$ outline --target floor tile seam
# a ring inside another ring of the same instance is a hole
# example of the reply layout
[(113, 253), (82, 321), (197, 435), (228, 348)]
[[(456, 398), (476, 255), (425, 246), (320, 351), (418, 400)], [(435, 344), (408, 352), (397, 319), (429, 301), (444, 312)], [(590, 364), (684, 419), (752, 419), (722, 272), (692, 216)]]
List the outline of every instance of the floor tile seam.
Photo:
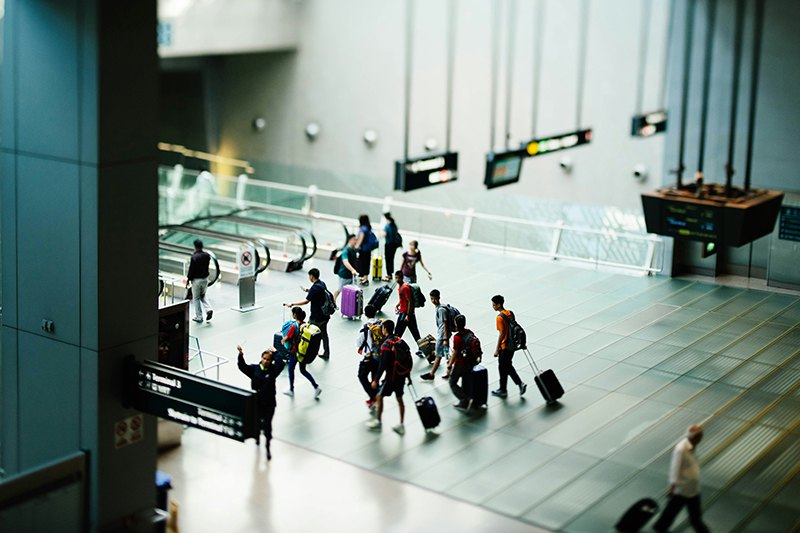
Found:
[[(746, 295), (748, 290), (765, 294), (762, 298), (757, 301), (752, 303), (751, 305), (740, 311), (735, 316), (740, 317), (749, 312), (755, 308), (769, 297), (769, 294), (764, 291), (759, 291), (755, 289), (746, 289), (740, 294), (732, 299), (735, 300)], [(733, 302), (729, 301), (711, 310), (716, 312), (723, 307)]]
[[(648, 322), (642, 325), (636, 329), (627, 333), (616, 333), (612, 331), (608, 331), (608, 333), (621, 334), (619, 335), (629, 336), (641, 330), (654, 324), (660, 320), (676, 312), (682, 308), (676, 306), (672, 306), (676, 308), (663, 315), (659, 316)], [(613, 328), (614, 326), (634, 317), (631, 315), (609, 325), (603, 330)], [(671, 305), (669, 304), (654, 303), (653, 306), (658, 305)]]
[[(453, 489), (479, 473), (489, 469), (494, 465), (503, 460), (505, 457), (499, 457), (486, 464), (475, 472), (467, 475), (463, 478), (461, 478), (456, 482), (446, 487), (443, 492), (447, 492)], [(515, 452), (532, 441), (523, 438), (523, 442), (519, 443), (511, 449), (506, 451), (505, 454), (509, 454)], [(516, 480), (520, 479), (528, 474), (528, 472), (524, 472)], [(502, 434), (505, 436), (512, 436), (509, 434)], [(493, 432), (496, 433), (500, 433), (500, 430)], [(516, 436), (518, 438), (522, 438), (517, 436)]]

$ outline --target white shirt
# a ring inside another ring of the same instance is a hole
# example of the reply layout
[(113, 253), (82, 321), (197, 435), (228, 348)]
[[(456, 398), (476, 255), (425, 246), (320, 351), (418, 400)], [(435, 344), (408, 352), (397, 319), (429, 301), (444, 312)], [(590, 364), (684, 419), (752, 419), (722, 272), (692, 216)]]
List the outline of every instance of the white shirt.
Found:
[(694, 452), (694, 447), (686, 437), (674, 447), (670, 468), (669, 482), (674, 486), (674, 494), (685, 497), (693, 497), (699, 495), (699, 487), (700, 467)]

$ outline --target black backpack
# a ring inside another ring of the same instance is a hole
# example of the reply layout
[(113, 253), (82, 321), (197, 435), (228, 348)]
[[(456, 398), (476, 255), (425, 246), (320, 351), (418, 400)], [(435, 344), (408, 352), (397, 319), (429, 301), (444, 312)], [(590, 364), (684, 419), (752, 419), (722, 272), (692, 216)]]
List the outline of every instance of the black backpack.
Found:
[(410, 375), (413, 365), (413, 360), (411, 356), (410, 349), (407, 343), (398, 337), (393, 337), (395, 338), (385, 341), (391, 344), (394, 356), (394, 362), (392, 379), (405, 378)]
[(513, 313), (509, 317), (503, 313), (499, 315), (506, 321), (508, 328), (508, 340), (507, 345), (515, 351), (527, 348), (526, 340), (526, 334), (524, 330), (515, 319)]
[(462, 356), (468, 361), (474, 364), (476, 364), (480, 362), (482, 358), (482, 348), (479, 339), (471, 330), (467, 330), (465, 335), (462, 338), (463, 345), (462, 352)]
[(455, 321), (455, 317), (461, 314), (459, 310), (453, 306), (447, 304), (443, 306), (445, 309), (445, 320), (447, 327), (448, 331), (452, 334), (456, 331)]
[(322, 313), (329, 317), (334, 315), (337, 309), (336, 303), (334, 298), (330, 291), (325, 288), (324, 293), (325, 299), (321, 307)]
[(342, 267), (343, 261), (341, 253), (337, 253), (335, 259), (333, 269), (333, 273), (338, 276), (339, 272), (340, 271)]
[(412, 294), (412, 299), (414, 308), (420, 308), (425, 306), (426, 299), (420, 288), (417, 284), (408, 284), (411, 288)]

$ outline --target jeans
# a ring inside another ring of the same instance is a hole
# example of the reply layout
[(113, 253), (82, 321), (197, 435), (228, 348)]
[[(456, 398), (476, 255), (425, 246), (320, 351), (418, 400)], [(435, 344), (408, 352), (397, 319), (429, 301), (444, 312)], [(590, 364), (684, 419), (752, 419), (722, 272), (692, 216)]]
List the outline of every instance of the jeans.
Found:
[[(458, 400), (463, 404), (470, 398), (465, 390), (469, 385), (468, 380), (470, 379), (471, 375), (472, 366), (465, 363), (463, 364), (455, 364), (452, 369), (449, 380), (449, 384), (452, 391)], [(461, 381), (460, 385), (457, 383)]]
[[(295, 367), (297, 366), (298, 362), (294, 353), (289, 355), (289, 375), (290, 389), (294, 391), (294, 387)], [(313, 377), (306, 369), (306, 363), (299, 363), (300, 371), (301, 375), (308, 379), (314, 388), (316, 389), (318, 386)]]
[(653, 528), (657, 531), (668, 531), (677, 514), (678, 514), (685, 505), (688, 511), (690, 523), (694, 530), (699, 533), (705, 533), (709, 531), (705, 524), (703, 523), (701, 515), (701, 509), (700, 496), (688, 497), (672, 495), (667, 504)]
[(399, 313), (397, 320), (397, 324), (394, 332), (397, 336), (402, 338), (403, 334), (407, 328), (410, 330), (415, 341), (419, 340), (421, 336), (417, 324), (416, 318), (414, 313), (409, 314), (407, 313)]
[(378, 376), (379, 362), (374, 356), (366, 357), (359, 363), (358, 376), (359, 381), (370, 400), (374, 400), (377, 393), (377, 389), (372, 389), (371, 384), (372, 380), (377, 379)]
[(394, 272), (394, 260), (397, 249), (398, 250), (399, 246), (395, 244), (386, 244), (384, 248), (384, 257), (387, 275), (390, 279), (393, 278)]
[(196, 278), (191, 281), (192, 296), (193, 295), (192, 303), (195, 313), (195, 318), (202, 320), (206, 317), (204, 311), (213, 311), (212, 307), (206, 298), (206, 294), (208, 286), (208, 278)]
[(318, 322), (314, 320), (309, 321), (311, 324), (316, 325), (320, 329), (322, 337), (321, 342), (322, 342), (323, 350), (322, 357), (329, 357), (330, 353), (330, 343), (329, 339), (327, 326), (328, 326), (329, 319), (325, 319)]
[(522, 382), (513, 365), (512, 360), (514, 353), (514, 349), (504, 349), (500, 351), (498, 364), (500, 377), (499, 389), (506, 392), (508, 376), (510, 376), (514, 383), (519, 386)]

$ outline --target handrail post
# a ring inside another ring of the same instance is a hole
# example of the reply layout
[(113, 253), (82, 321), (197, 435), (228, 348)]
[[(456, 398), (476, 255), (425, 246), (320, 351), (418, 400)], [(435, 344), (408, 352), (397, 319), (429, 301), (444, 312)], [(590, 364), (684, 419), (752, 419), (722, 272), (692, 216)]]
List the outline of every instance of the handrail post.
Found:
[(464, 224), (461, 238), (461, 242), (463, 246), (467, 246), (469, 242), (469, 237), (474, 216), (475, 210), (471, 207), (467, 209), (467, 213), (465, 216), (465, 220)]
[(561, 235), (563, 229), (564, 223), (563, 221), (559, 220), (554, 230), (553, 239), (551, 245), (550, 253), (551, 259), (556, 260), (557, 258)]
[(651, 267), (652, 267), (655, 254), (656, 241), (652, 240), (649, 240), (645, 260), (644, 268), (648, 276), (652, 275)]
[(306, 202), (303, 208), (303, 213), (309, 214), (315, 212), (316, 196), (319, 188), (315, 185), (308, 186)]

